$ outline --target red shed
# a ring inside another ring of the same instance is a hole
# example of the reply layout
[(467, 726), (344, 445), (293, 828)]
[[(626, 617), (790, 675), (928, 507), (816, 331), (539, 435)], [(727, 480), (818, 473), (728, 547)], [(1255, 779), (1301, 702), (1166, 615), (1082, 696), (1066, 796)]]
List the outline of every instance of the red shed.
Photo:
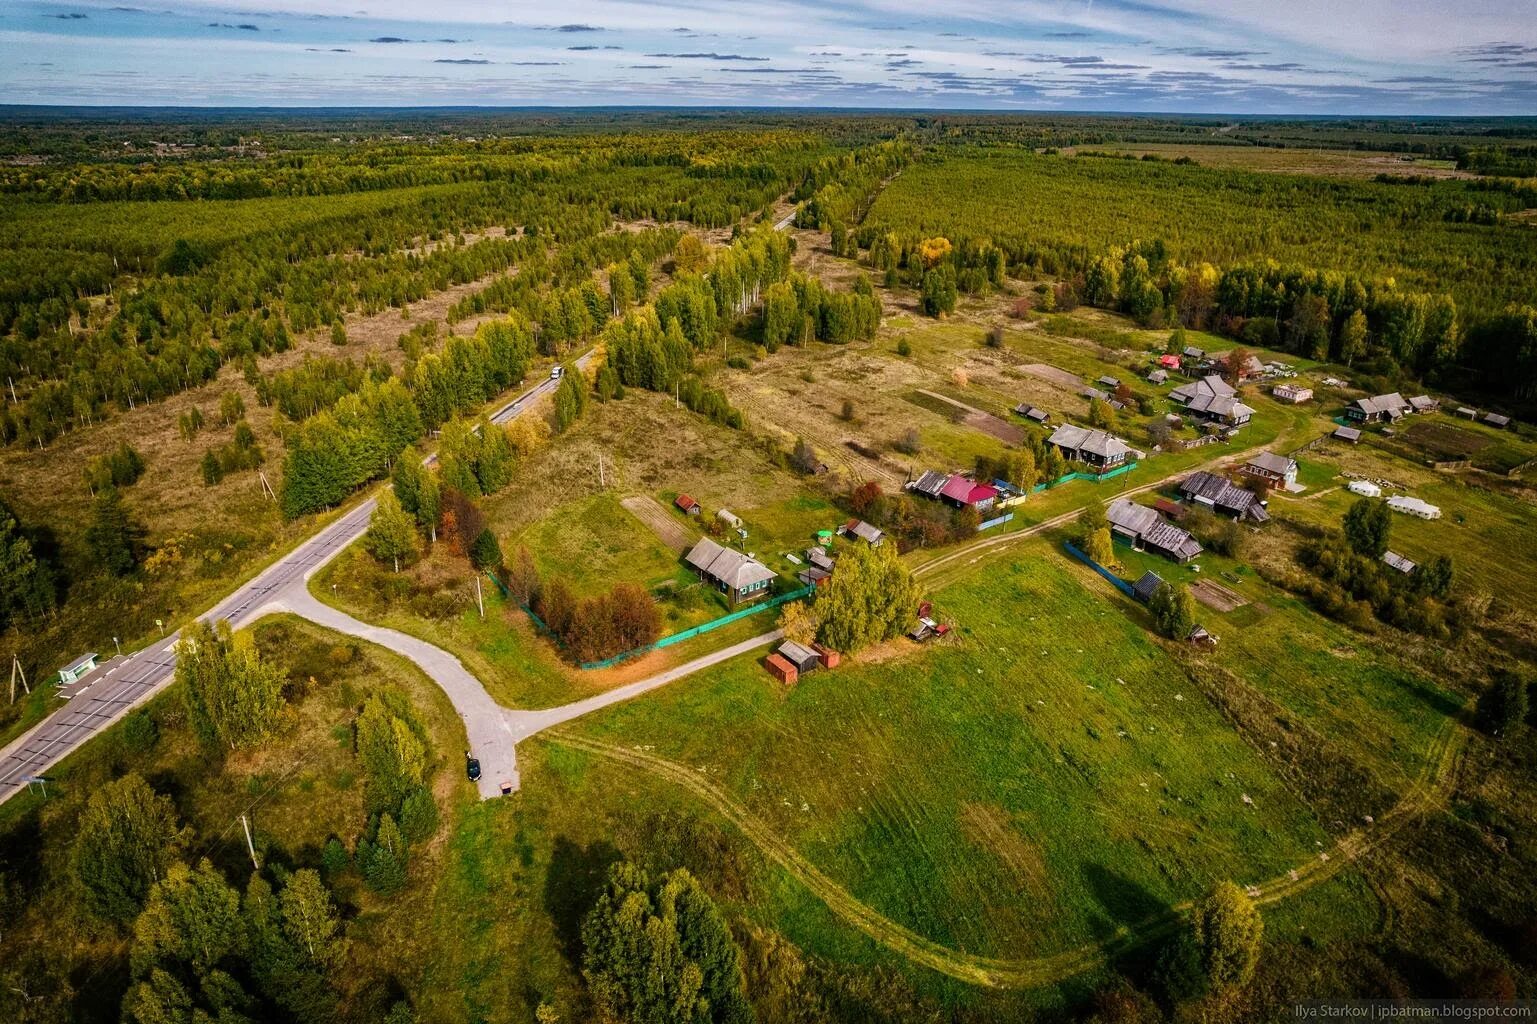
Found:
[(1178, 355), (1167, 354), (1161, 355), (1158, 359), (1158, 365), (1163, 368), (1168, 369), (1177, 370), (1181, 368), (1181, 359)]
[(795, 666), (785, 658), (775, 652), (769, 655), (764, 662), (766, 669), (779, 681), (787, 685), (794, 685), (798, 678), (798, 672)]
[(840, 652), (829, 648), (819, 643), (813, 643), (813, 648), (820, 655), (820, 659), (823, 667), (827, 669), (837, 668), (841, 661), (841, 656)]
[(685, 494), (679, 494), (675, 500), (675, 504), (677, 508), (689, 515), (699, 515), (701, 512), (701, 508), (698, 502), (691, 497)]

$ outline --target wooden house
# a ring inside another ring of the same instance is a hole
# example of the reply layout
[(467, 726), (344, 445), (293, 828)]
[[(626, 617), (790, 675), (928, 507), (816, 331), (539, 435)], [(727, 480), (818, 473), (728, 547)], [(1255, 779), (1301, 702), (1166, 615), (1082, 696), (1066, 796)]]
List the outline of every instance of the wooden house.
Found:
[(1295, 485), (1299, 465), (1292, 459), (1266, 451), (1251, 457), (1239, 470), (1240, 474), (1264, 481), (1272, 486), (1282, 486), (1287, 487)]
[(1137, 504), (1122, 497), (1111, 503), (1106, 514), (1113, 534), (1130, 542), (1133, 546), (1156, 552), (1178, 563), (1186, 563), (1201, 554), (1202, 548), (1190, 533), (1166, 522), (1151, 508)]
[(1060, 424), (1046, 442), (1057, 448), (1067, 460), (1085, 463), (1097, 470), (1106, 470), (1123, 464), (1131, 453), (1129, 446), (1122, 440), (1101, 430), (1082, 427), (1072, 424)]
[(745, 554), (726, 548), (709, 538), (702, 538), (685, 557), (685, 562), (707, 582), (711, 583), (727, 595), (730, 605), (746, 604), (769, 596), (776, 574), (761, 563)]

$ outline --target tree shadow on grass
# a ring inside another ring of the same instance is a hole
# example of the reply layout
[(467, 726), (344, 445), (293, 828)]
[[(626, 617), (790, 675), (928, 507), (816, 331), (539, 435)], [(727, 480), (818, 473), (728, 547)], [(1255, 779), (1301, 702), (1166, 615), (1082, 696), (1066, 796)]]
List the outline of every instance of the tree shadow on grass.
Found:
[(1121, 928), (1133, 928), (1165, 915), (1170, 909), (1170, 904), (1139, 883), (1102, 865), (1090, 864), (1083, 868), (1082, 873), (1090, 891), (1103, 913), (1090, 915), (1090, 929), (1099, 941), (1109, 940)]
[(554, 842), (547, 871), (543, 897), (544, 907), (552, 919), (561, 949), (574, 970), (580, 971), (582, 950), (581, 935), (582, 924), (601, 892), (610, 866), (623, 859), (621, 852), (608, 841), (599, 841), (584, 847), (561, 835)]

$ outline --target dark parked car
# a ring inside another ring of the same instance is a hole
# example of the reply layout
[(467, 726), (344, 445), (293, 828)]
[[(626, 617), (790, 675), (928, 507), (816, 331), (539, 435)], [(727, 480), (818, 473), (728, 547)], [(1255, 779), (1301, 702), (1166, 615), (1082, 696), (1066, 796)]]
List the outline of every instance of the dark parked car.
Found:
[(481, 776), (481, 768), (479, 760), (473, 757), (467, 755), (467, 775), (469, 780), (473, 782), (479, 780)]

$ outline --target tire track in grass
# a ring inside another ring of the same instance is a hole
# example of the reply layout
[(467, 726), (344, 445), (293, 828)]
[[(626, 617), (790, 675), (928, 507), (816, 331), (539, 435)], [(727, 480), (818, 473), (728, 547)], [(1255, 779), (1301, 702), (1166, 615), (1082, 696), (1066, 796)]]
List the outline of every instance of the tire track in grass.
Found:
[[(979, 956), (956, 951), (912, 931), (858, 900), (772, 829), (698, 771), (651, 753), (585, 737), (561, 726), (547, 734), (551, 741), (639, 769), (684, 787), (737, 828), (768, 859), (794, 877), (841, 919), (879, 944), (921, 966), (974, 985), (1004, 989), (1028, 988), (1056, 983), (1103, 964), (1120, 953), (1176, 930), (1191, 907), (1189, 900), (1134, 925), (1118, 927), (1107, 939), (1046, 956), (1014, 959)], [(1245, 887), (1251, 898), (1262, 907), (1305, 892), (1382, 846), (1404, 827), (1441, 807), (1452, 790), (1465, 733), (1455, 720), (1449, 720), (1430, 743), (1426, 768), (1399, 803), (1370, 826), (1349, 833), (1309, 862), (1280, 876)]]

